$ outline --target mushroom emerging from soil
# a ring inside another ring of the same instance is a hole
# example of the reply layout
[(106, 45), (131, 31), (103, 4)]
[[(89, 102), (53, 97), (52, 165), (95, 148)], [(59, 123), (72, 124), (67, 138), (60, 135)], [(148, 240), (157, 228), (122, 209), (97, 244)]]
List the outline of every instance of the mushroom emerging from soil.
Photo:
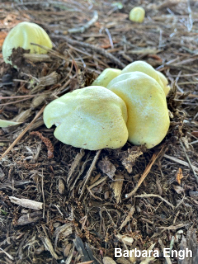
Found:
[(128, 131), (126, 126), (127, 118), (127, 109), (123, 100), (110, 90), (100, 86), (91, 86), (68, 93), (48, 104), (44, 111), (44, 116), (43, 116), (45, 125), (49, 128), (54, 124), (58, 127), (54, 131), (54, 136), (63, 143), (71, 145), (75, 147), (92, 150), (96, 150), (106, 148), (110, 148), (114, 149), (124, 146), (128, 138)]
[(5, 62), (8, 63), (12, 64), (12, 63), (9, 59), (12, 53), (12, 49), (20, 47), (26, 50), (30, 50), (30, 53), (34, 53), (43, 54), (47, 53), (47, 50), (43, 49), (42, 48), (38, 46), (32, 45), (30, 44), (33, 43), (38, 44), (46, 47), (47, 48), (52, 48), (52, 43), (48, 35), (43, 28), (38, 25), (34, 23), (28, 22), (22, 22), (18, 24), (8, 33), (8, 34), (4, 41), (3, 45), (2, 50), (3, 57)]
[(145, 15), (145, 10), (141, 7), (135, 7), (130, 11), (129, 15), (129, 19), (134, 22), (142, 23), (144, 19)]
[(92, 86), (100, 86), (107, 87), (107, 86), (111, 80), (118, 76), (121, 72), (121, 70), (112, 68), (106, 68), (96, 79), (92, 84)]
[(155, 70), (151, 65), (146, 62), (142, 61), (135, 61), (125, 67), (122, 71), (121, 74), (125, 74), (126, 73), (138, 71), (146, 74), (155, 79), (163, 89), (166, 96), (169, 93), (170, 87), (168, 84), (168, 81), (166, 77), (160, 72)]
[(128, 115), (127, 126), (129, 133), (129, 141), (136, 145), (140, 145), (145, 144), (147, 148), (151, 148), (157, 145), (163, 140), (167, 133), (170, 123), (167, 105), (166, 98), (165, 94), (162, 88), (156, 80), (148, 75), (144, 73), (140, 72), (131, 72), (130, 74), (128, 73), (121, 75), (117, 77), (108, 85), (108, 89), (109, 89), (120, 97), (126, 103)]

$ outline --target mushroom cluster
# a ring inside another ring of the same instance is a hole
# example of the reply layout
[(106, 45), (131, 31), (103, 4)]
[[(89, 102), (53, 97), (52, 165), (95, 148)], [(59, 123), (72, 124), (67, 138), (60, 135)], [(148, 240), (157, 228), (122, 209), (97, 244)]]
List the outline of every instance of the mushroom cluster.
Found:
[[(147, 148), (152, 148), (161, 142), (166, 135), (170, 124), (169, 116), (166, 99), (167, 94), (169, 93), (170, 87), (166, 78), (163, 74), (157, 71), (150, 65), (143, 61), (136, 61), (126, 66), (123, 70), (107, 68), (98, 76), (91, 86), (68, 93), (48, 104), (44, 111), (44, 122), (49, 129), (53, 124), (57, 126), (54, 133), (55, 137), (64, 143), (77, 147), (92, 150), (107, 148), (115, 149), (124, 146), (127, 140), (136, 145), (140, 145), (145, 144)], [(34, 23), (26, 22), (22, 22), (13, 28), (7, 36), (3, 44), (2, 50), (4, 61), (11, 64), (10, 57), (13, 48), (21, 47), (26, 50), (30, 50), (30, 53), (46, 53), (47, 51), (39, 46), (44, 46), (47, 48), (52, 48), (52, 43), (48, 35), (41, 27)], [(139, 7), (131, 11), (130, 15), (141, 22), (144, 18), (144, 10)], [(35, 43), (39, 45), (33, 45), (30, 43)]]
[[(113, 74), (112, 73), (117, 69), (113, 69), (109, 68), (104, 70), (96, 79), (93, 83), (94, 85), (98, 85), (106, 87), (110, 86), (118, 80), (120, 81), (122, 78), (122, 80), (126, 79), (128, 75), (124, 75), (123, 77), (123, 74), (135, 72), (141, 72), (146, 74), (151, 77), (157, 81), (164, 91), (165, 95), (167, 96), (170, 90), (170, 86), (168, 85), (168, 81), (166, 77), (160, 72), (155, 70), (152, 66), (144, 61), (134, 61), (128, 65), (122, 70), (117, 70), (117, 75)], [(118, 76), (120, 77), (118, 78), (114, 78)]]
[(167, 106), (166, 97), (170, 89), (168, 82), (165, 76), (157, 71), (151, 66), (145, 62), (141, 61), (136, 61), (125, 67), (122, 71), (109, 68), (103, 71), (90, 87), (87, 87), (70, 92), (48, 104), (44, 111), (44, 122), (49, 129), (54, 123), (57, 127), (54, 134), (56, 138), (65, 143), (77, 147), (91, 150), (95, 150), (105, 148), (110, 148), (114, 149), (124, 146), (127, 140), (136, 145), (140, 145), (145, 144), (147, 148), (152, 148), (161, 142), (166, 135), (170, 124), (169, 115)]

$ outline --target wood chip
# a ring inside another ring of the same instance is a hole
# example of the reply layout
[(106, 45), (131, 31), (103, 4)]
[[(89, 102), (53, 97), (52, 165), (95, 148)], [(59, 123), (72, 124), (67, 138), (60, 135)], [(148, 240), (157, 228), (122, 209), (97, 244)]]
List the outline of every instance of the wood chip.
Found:
[(23, 215), (18, 219), (16, 224), (20, 226), (21, 226), (37, 222), (38, 221), (41, 219), (42, 219), (42, 212), (32, 212), (34, 213), (30, 213)]
[(49, 251), (53, 257), (57, 260), (58, 259), (58, 255), (56, 254), (54, 250), (51, 242), (49, 238), (45, 236), (44, 236), (42, 237), (41, 238), (41, 239), (45, 247), (45, 249)]
[(133, 238), (125, 235), (117, 234), (116, 237), (122, 242), (126, 245), (127, 245), (131, 246), (134, 240)]
[(114, 182), (111, 185), (111, 186), (113, 190), (115, 199), (116, 199), (116, 203), (119, 203), (121, 200), (121, 195), (122, 189), (124, 178), (124, 176), (122, 175), (117, 175), (115, 178)]
[(15, 204), (19, 205), (23, 207), (28, 208), (35, 210), (42, 210), (43, 208), (43, 204), (42, 202), (38, 202), (33, 200), (25, 199), (22, 198), (22, 199), (12, 196), (9, 196), (10, 201)]

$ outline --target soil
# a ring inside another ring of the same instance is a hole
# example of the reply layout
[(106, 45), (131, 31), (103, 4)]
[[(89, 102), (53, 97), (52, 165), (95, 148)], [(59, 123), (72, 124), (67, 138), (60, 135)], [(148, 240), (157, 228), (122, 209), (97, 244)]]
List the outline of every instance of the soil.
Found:
[[(2, 54), (0, 54), (0, 119), (13, 120), (21, 123), (17, 125), (0, 129), (0, 264), (61, 263), (107, 264), (120, 263), (126, 264), (135, 263), (161, 263), (198, 264), (197, 226), (198, 220), (198, 101), (198, 59), (197, 55), (198, 33), (198, 2), (193, 0), (137, 1), (58, 1), (16, 1), (4, 1), (0, 5), (0, 49), (9, 30), (22, 21), (28, 21), (36, 23), (44, 28), (53, 42), (53, 48), (45, 56), (32, 54), (21, 48), (14, 49), (11, 58), (14, 66), (4, 63)], [(171, 122), (168, 134), (159, 145), (149, 150), (142, 146), (137, 147), (128, 142), (120, 150), (104, 149), (97, 151), (79, 149), (62, 143), (55, 138), (53, 134), (55, 127), (48, 129), (44, 124), (42, 115), (45, 106), (53, 100), (68, 92), (88, 86), (104, 69), (109, 67), (121, 69), (135, 60), (144, 60), (163, 73), (167, 78), (171, 87), (167, 100)], [(160, 256), (128, 256), (115, 257), (115, 248), (121, 248), (125, 254), (129, 250), (152, 250)], [(128, 15), (133, 6), (142, 6), (147, 14), (143, 23), (136, 23), (129, 20)], [(181, 257), (178, 252), (188, 249), (192, 252), (192, 256)], [(170, 256), (162, 254), (165, 247), (174, 250)]]

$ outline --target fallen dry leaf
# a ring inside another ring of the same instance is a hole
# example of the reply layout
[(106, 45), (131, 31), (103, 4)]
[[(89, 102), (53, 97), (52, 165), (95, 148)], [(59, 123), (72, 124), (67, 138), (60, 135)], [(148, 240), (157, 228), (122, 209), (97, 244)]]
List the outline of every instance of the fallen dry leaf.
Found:
[(128, 149), (127, 151), (127, 155), (125, 154), (122, 160), (122, 163), (125, 168), (129, 174), (130, 173), (132, 172), (132, 168), (134, 164), (136, 159), (144, 153), (138, 148), (136, 146), (135, 149), (133, 148)]
[(1, 31), (0, 34), (0, 49), (1, 51), (4, 40), (7, 35), (7, 32), (3, 31)]
[(107, 157), (104, 158), (106, 159), (101, 160), (98, 164), (98, 166), (102, 172), (108, 176), (112, 179), (114, 177), (116, 170), (115, 166), (111, 163)]
[(183, 175), (182, 170), (183, 169), (179, 168), (176, 174), (176, 179), (179, 185), (180, 183), (181, 185), (181, 180), (184, 176)]
[(173, 185), (174, 190), (179, 194), (184, 193), (184, 191), (183, 187), (182, 187), (178, 185)]
[(117, 234), (116, 237), (122, 242), (126, 245), (131, 246), (134, 240), (133, 238), (125, 235)]

